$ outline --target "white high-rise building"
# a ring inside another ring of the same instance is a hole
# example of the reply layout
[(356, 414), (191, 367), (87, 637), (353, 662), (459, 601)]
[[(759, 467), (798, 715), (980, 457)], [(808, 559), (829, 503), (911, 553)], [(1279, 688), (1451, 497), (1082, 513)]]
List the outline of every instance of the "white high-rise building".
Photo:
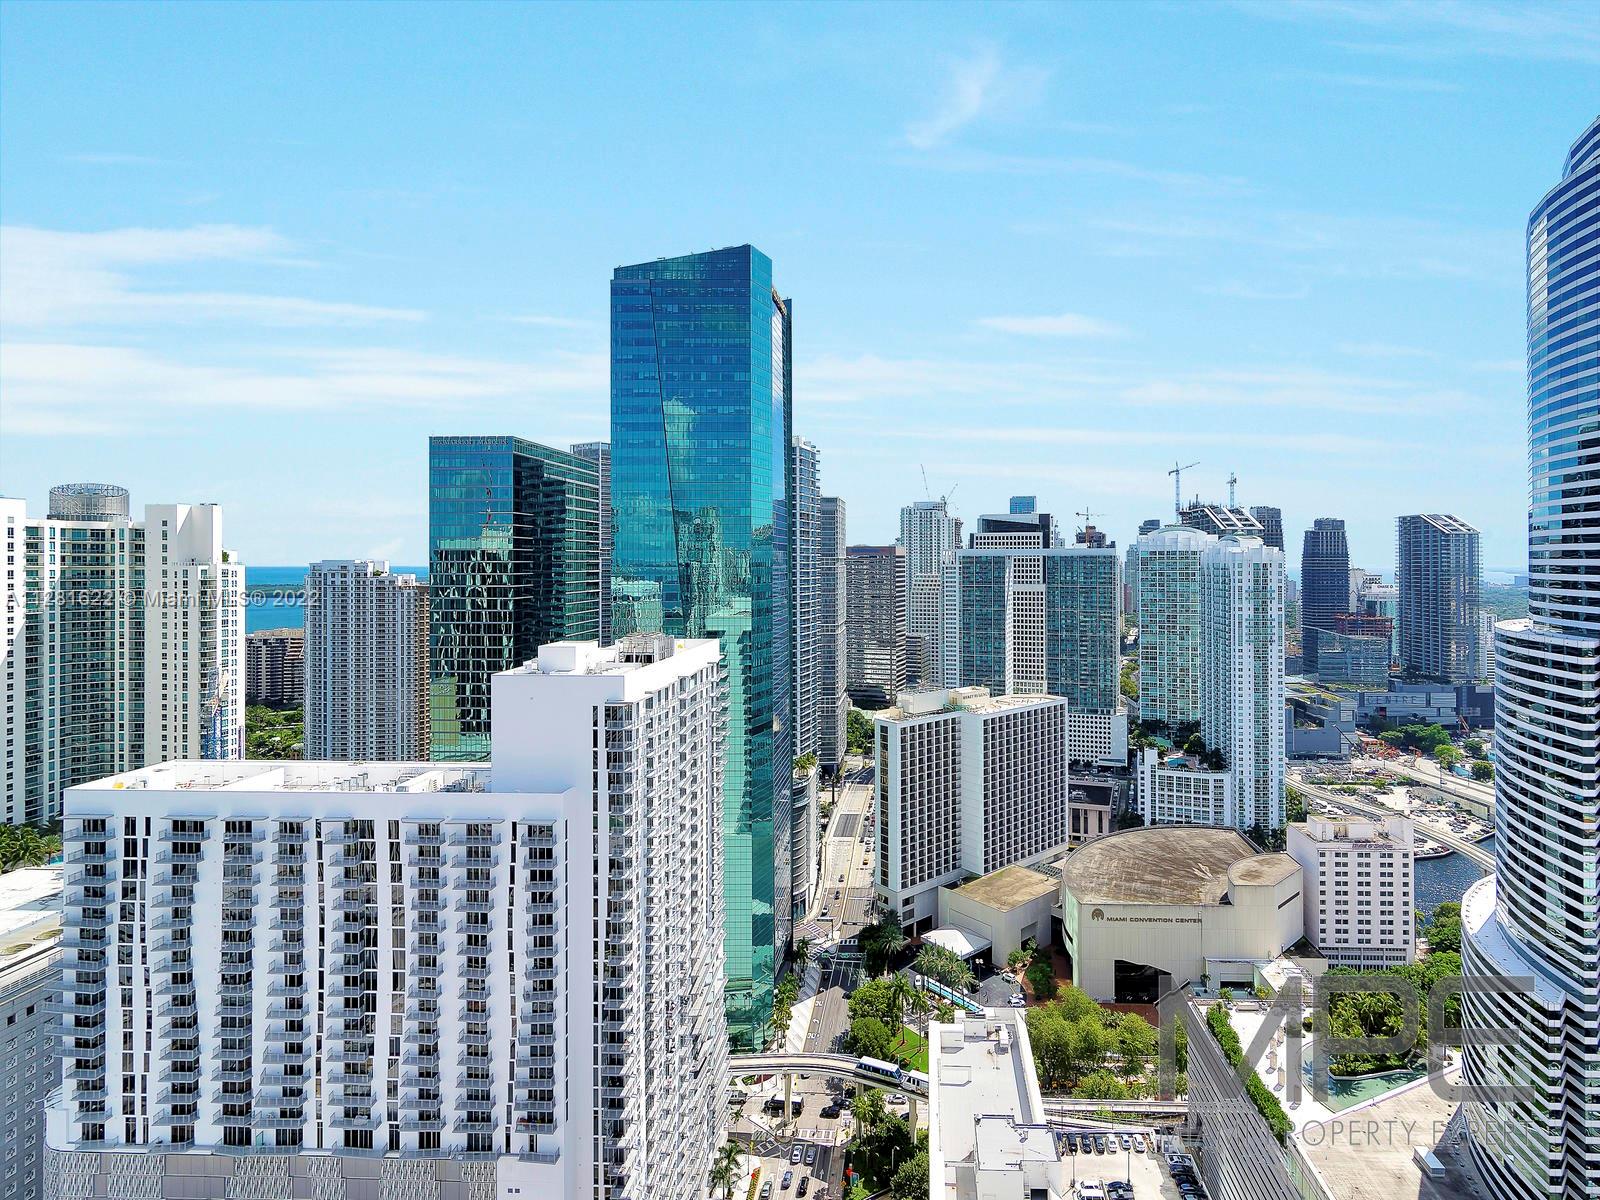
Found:
[(1484, 608), (1479, 610), (1478, 621), (1477, 654), (1477, 679), (1492, 684), (1494, 679), (1495, 652), (1494, 633), (1496, 614), (1493, 609)]
[(4, 612), (0, 612), (0, 700), (4, 706), (5, 754), (0, 763), (0, 823), (13, 824), (28, 820), (25, 796), (23, 756), (16, 749), (26, 700), (26, 629), (25, 625), (27, 544), (25, 501), (0, 496), (0, 552), (3, 556), (3, 592), (0, 597)]
[(329, 560), (312, 564), (307, 572), (304, 651), (305, 697), (305, 759), (397, 761), (423, 759), (429, 756), (429, 586), (410, 574), (393, 574), (383, 560)]
[(700, 1195), (722, 1133), (728, 1035), (722, 1005), (722, 790), (725, 690), (718, 643), (642, 636), (616, 646), (560, 642), (493, 680), (494, 764), (174, 761), (71, 788), (66, 815), (64, 1084), (47, 1107), (45, 1200), (117, 1195), (180, 1196), (201, 1175), (233, 1197), (367, 1194), (429, 1200), (504, 1200), (508, 1197), (656, 1198)]
[(1283, 598), (1284, 554), (1257, 538), (1228, 536), (1208, 544), (1202, 562), (1204, 596), (1201, 686), (1201, 733), (1208, 749), (1219, 752), (1232, 777), (1236, 827), (1278, 829), (1285, 823), (1284, 642)]
[(239, 757), (244, 741), (245, 658), (243, 565), (222, 546), (222, 512), (217, 505), (147, 505), (143, 523), (131, 520), (127, 490), (113, 485), (77, 484), (52, 488), (48, 517), (22, 519), (20, 540), (16, 531), (22, 502), (8, 501), (4, 517), (8, 549), (7, 603), (21, 606), (8, 616), (7, 703), (5, 733), (6, 819), (47, 821), (57, 815), (65, 787), (171, 757)]
[(905, 550), (907, 671), (908, 686), (927, 688), (953, 686), (956, 680), (946, 672), (955, 660), (955, 633), (951, 618), (954, 611), (947, 594), (954, 578), (956, 553), (961, 549), (961, 521), (950, 514), (946, 499), (919, 501), (900, 509), (900, 544)]
[(62, 950), (60, 943), (63, 867), (16, 868), (0, 876), (0, 1196), (8, 1200), (39, 1200), (43, 1193), (43, 1155), (44, 1101), (62, 1080), (59, 1047)]
[(937, 889), (972, 874), (983, 875), (1010, 865), (1033, 863), (1065, 850), (1069, 842), (1067, 702), (1051, 696), (993, 696), (983, 687), (906, 692), (875, 720), (878, 800), (878, 894), (908, 929), (924, 933), (937, 919)]
[(1288, 825), (1286, 851), (1303, 869), (1304, 930), (1314, 946), (1332, 965), (1378, 970), (1415, 961), (1415, 843), (1413, 822), (1400, 816), (1377, 819), (1314, 817)]
[(1202, 628), (1202, 555), (1215, 538), (1197, 529), (1185, 526), (1170, 526), (1138, 537), (1139, 720), (1160, 723), (1170, 731), (1200, 719), (1200, 692)]
[(793, 490), (791, 509), (791, 548), (790, 583), (793, 590), (793, 632), (794, 660), (792, 694), (793, 753), (796, 758), (817, 753), (824, 698), (821, 670), (823, 630), (819, 618), (823, 580), (820, 456), (814, 444), (795, 436), (791, 447)]
[(822, 496), (819, 508), (819, 579), (817, 612), (818, 674), (821, 702), (819, 711), (817, 752), (822, 769), (832, 774), (841, 768), (846, 750), (846, 730), (849, 701), (846, 689), (847, 646), (847, 604), (846, 569), (847, 548), (846, 505), (842, 498)]
[(1171, 824), (1237, 827), (1238, 822), (1234, 796), (1234, 776), (1229, 769), (1209, 769), (1195, 756), (1178, 753), (1164, 753), (1153, 747), (1146, 747), (1140, 752), (1136, 776), (1140, 811), (1147, 825)]

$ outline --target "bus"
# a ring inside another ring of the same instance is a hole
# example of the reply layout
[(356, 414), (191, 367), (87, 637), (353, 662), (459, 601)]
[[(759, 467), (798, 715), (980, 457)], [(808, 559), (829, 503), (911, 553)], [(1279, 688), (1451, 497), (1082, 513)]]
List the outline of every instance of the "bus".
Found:
[(902, 1069), (899, 1065), (869, 1057), (862, 1056), (858, 1060), (858, 1065), (861, 1070), (874, 1074), (881, 1075), (896, 1083), (901, 1082)]

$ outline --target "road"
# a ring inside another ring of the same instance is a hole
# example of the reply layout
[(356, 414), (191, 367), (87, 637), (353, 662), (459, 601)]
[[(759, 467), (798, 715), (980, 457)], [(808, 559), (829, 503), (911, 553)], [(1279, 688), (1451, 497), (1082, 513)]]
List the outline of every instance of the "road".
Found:
[[(1464, 839), (1432, 822), (1414, 819), (1418, 829), (1432, 839), (1463, 855), (1491, 873), (1495, 868), (1493, 856), (1475, 844)], [(1396, 815), (1396, 810), (1339, 793), (1335, 793), (1319, 786), (1306, 783), (1303, 778), (1295, 780), (1295, 786), (1307, 794), (1330, 805), (1367, 816), (1384, 817)]]

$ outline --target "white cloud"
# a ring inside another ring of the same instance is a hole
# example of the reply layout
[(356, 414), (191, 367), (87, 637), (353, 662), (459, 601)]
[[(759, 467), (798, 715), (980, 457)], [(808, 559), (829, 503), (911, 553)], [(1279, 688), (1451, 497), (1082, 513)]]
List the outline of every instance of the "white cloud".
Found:
[(995, 47), (986, 47), (971, 58), (952, 63), (945, 81), (944, 93), (937, 107), (926, 117), (907, 126), (904, 139), (919, 151), (937, 147), (978, 119), (1004, 107), (1025, 105), (1035, 102), (1043, 86), (1047, 73), (1036, 68), (1014, 66), (1004, 63)]
[(501, 406), (519, 414), (545, 411), (552, 419), (566, 417), (587, 404), (601, 409), (607, 386), (607, 364), (603, 355), (558, 354), (537, 363), (509, 363), (378, 348), (327, 350), (280, 349), (254, 351), (246, 363), (197, 363), (138, 348), (77, 343), (11, 341), (0, 346), (0, 389), (5, 397), (0, 428), (12, 435), (58, 436), (85, 433), (148, 433), (205, 411), (234, 410), (299, 413), (418, 409), (496, 420)]
[(997, 316), (980, 318), (976, 323), (981, 327), (999, 332), (1024, 336), (1055, 338), (1114, 338), (1126, 336), (1126, 330), (1115, 324), (1095, 318), (1071, 313), (1053, 315), (1035, 316)]
[(293, 250), (292, 243), (268, 229), (205, 224), (185, 229), (128, 228), (96, 232), (68, 232), (21, 226), (0, 226), (0, 322), (9, 327), (59, 327), (234, 319), (270, 325), (342, 324), (393, 321), (416, 322), (425, 318), (421, 311), (281, 296), (213, 291), (156, 290), (137, 286), (131, 275), (140, 268), (175, 267), (212, 262), (282, 263)]

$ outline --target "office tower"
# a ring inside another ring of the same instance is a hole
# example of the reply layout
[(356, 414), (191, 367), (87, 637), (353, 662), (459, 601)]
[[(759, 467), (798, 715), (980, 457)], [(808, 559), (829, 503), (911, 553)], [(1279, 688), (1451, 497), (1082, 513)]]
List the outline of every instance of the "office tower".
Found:
[(599, 638), (599, 486), (594, 464), (576, 455), (511, 436), (436, 436), (429, 439), (430, 736), (432, 757), (440, 761), (473, 761), (488, 758), (492, 676), (530, 659), (541, 645), (564, 640), (591, 640)]
[[(188, 1180), (211, 1176), (221, 1196), (401, 1194), (421, 1200), (493, 1200), (494, 1196), (643, 1197), (699, 1195), (720, 1137), (727, 1062), (721, 987), (721, 790), (724, 683), (716, 642), (645, 638), (614, 645), (558, 643), (493, 682), (494, 764), (342, 762), (173, 762), (77, 786), (67, 794), (66, 855), (82, 869), (68, 885), (63, 918), (68, 1011), (62, 1039), (69, 1080), (46, 1115), (48, 1200), (124, 1194), (182, 1196)], [(105, 1004), (109, 972), (129, 959), (119, 1003)]]
[(305, 701), (304, 628), (278, 628), (259, 631), (246, 635), (246, 704), (278, 707), (301, 707)]
[(1399, 592), (1398, 632), (1399, 658), (1407, 677), (1456, 684), (1469, 683), (1478, 677), (1477, 641), (1481, 567), (1479, 531), (1458, 518), (1443, 513), (1403, 516), (1397, 519), (1397, 584)]
[(1013, 515), (1030, 514), (1037, 512), (1037, 497), (1033, 495), (1018, 495), (1010, 497), (1008, 508), (1008, 512)]
[(1494, 627), (1496, 623), (1496, 614), (1493, 609), (1483, 608), (1478, 613), (1476, 676), (1478, 680), (1492, 684), (1494, 677), (1495, 652), (1494, 643)]
[(0, 1073), (0, 1195), (9, 1200), (41, 1200), (44, 1193), (43, 1153), (45, 1100), (61, 1082), (60, 1052), (62, 956), (60, 930), (64, 867), (16, 868), (0, 877), (0, 1061), (5, 1067)]
[(1262, 531), (1260, 535), (1267, 546), (1281, 550), (1285, 549), (1281, 508), (1273, 506), (1251, 506), (1248, 511), (1261, 527)]
[(812, 443), (795, 436), (792, 446), (793, 507), (790, 574), (793, 599), (794, 652), (792, 699), (793, 756), (797, 758), (818, 752), (823, 702), (821, 663), (823, 633), (819, 621), (823, 565), (821, 546), (822, 522), (818, 450)]
[(1173, 734), (1182, 726), (1199, 722), (1201, 710), (1200, 679), (1203, 630), (1202, 609), (1203, 596), (1201, 559), (1212, 539), (1197, 529), (1175, 525), (1138, 538), (1139, 606), (1139, 692), (1138, 707), (1140, 722), (1156, 722)]
[(821, 697), (818, 726), (818, 753), (820, 766), (828, 775), (838, 772), (846, 751), (846, 728), (849, 700), (846, 690), (847, 636), (847, 549), (846, 504), (841, 498), (825, 496), (820, 498), (819, 543), (819, 579), (817, 613), (817, 634), (819, 650), (818, 678)]
[(1303, 869), (1304, 929), (1309, 940), (1332, 966), (1378, 970), (1415, 961), (1415, 840), (1412, 820), (1398, 816), (1377, 819), (1315, 816), (1288, 825), (1286, 851)]
[(1236, 535), (1263, 538), (1264, 530), (1260, 521), (1244, 508), (1219, 505), (1206, 505), (1197, 502), (1180, 510), (1179, 519), (1181, 525), (1200, 530), (1218, 537)]
[(306, 577), (304, 759), (401, 761), (427, 758), (429, 754), (429, 586), (410, 574), (394, 574), (382, 560), (330, 560), (311, 564)]
[(902, 693), (896, 706), (878, 714), (875, 721), (878, 830), (876, 889), (885, 905), (909, 931), (924, 933), (936, 924), (938, 887), (974, 875), (985, 875), (1011, 865), (1033, 863), (1065, 850), (1068, 842), (1067, 702), (1057, 697), (997, 696), (980, 687)]
[(1463, 995), (1464, 1082), (1501, 1091), (1468, 1095), (1463, 1104), (1471, 1151), (1492, 1200), (1532, 1196), (1577, 1200), (1600, 1196), (1600, 887), (1600, 794), (1594, 779), (1600, 744), (1595, 697), (1600, 694), (1600, 620), (1577, 581), (1600, 566), (1591, 476), (1600, 465), (1595, 433), (1600, 406), (1592, 381), (1600, 370), (1600, 313), (1592, 299), (1600, 290), (1600, 123), (1591, 122), (1571, 151), (1560, 183), (1534, 208), (1527, 230), (1529, 402), (1531, 483), (1529, 617), (1497, 625), (1496, 672), (1495, 874), (1474, 884), (1462, 899), (1463, 973), (1531, 980), (1525, 993)]
[(906, 684), (906, 668), (904, 655), (906, 611), (904, 549), (899, 546), (848, 546), (846, 584), (847, 621), (846, 632), (846, 685), (849, 701), (859, 707), (873, 709), (886, 707)]
[[(628, 587), (630, 612), (642, 615), (659, 602), (661, 630), (679, 637), (721, 637), (730, 690), (724, 820), (729, 1032), (739, 1046), (755, 1046), (769, 1023), (778, 959), (790, 939), (789, 910), (783, 899), (789, 877), (793, 628), (790, 578), (791, 304), (773, 288), (771, 260), (746, 245), (617, 268), (611, 284), (613, 587)], [(635, 631), (617, 621), (614, 636)]]
[(569, 448), (575, 456), (590, 463), (596, 470), (598, 493), (598, 619), (601, 645), (609, 645), (611, 641), (612, 604), (610, 583), (613, 540), (610, 471), (610, 443), (601, 441), (574, 444)]
[[(236, 757), (242, 752), (244, 717), (243, 565), (221, 545), (221, 509), (215, 505), (149, 505), (143, 523), (131, 520), (127, 490), (112, 485), (82, 484), (52, 488), (47, 518), (24, 518), (21, 553), (17, 546), (18, 501), (8, 504), (7, 526), (24, 608), (20, 628), (13, 624), (8, 695), (21, 695), (6, 723), (7, 819), (46, 821), (58, 815), (61, 791), (74, 783), (170, 757)], [(25, 648), (17, 667), (17, 641)]]
[(1387, 618), (1391, 631), (1391, 659), (1398, 657), (1398, 611), (1399, 591), (1397, 586), (1385, 583), (1376, 577), (1369, 577), (1363, 584), (1359, 599), (1360, 603), (1358, 611), (1364, 616)]
[(1208, 749), (1218, 752), (1232, 776), (1236, 822), (1241, 829), (1282, 827), (1285, 819), (1284, 646), (1283, 617), (1284, 556), (1255, 538), (1224, 537), (1207, 546), (1202, 557), (1203, 639), (1201, 682), (1201, 734)]
[(1125, 556), (1123, 572), (1123, 611), (1131, 615), (1136, 619), (1139, 611), (1139, 579), (1138, 538), (1161, 528), (1161, 521), (1154, 519), (1146, 519), (1140, 523), (1136, 537), (1129, 546)]
[[(1317, 680), (1322, 683), (1333, 683), (1380, 691), (1387, 689), (1389, 678), (1391, 640), (1388, 635), (1378, 636), (1348, 633), (1336, 630), (1308, 630), (1308, 637), (1316, 642)], [(1334, 614), (1341, 618), (1351, 614)]]
[(1046, 694), (1068, 700), (1069, 753), (1075, 762), (1126, 757), (1126, 716), (1121, 710), (1118, 682), (1120, 655), (1118, 555), (1114, 549), (1064, 548), (967, 549), (958, 554), (959, 676), (962, 686), (985, 686), (994, 694)]
[(1315, 640), (1308, 631), (1314, 629), (1332, 629), (1332, 614), (1344, 611), (1348, 599), (1349, 559), (1344, 520), (1334, 518), (1317, 518), (1303, 537), (1300, 586), (1300, 613), (1302, 657), (1306, 672), (1314, 671), (1317, 665)]
[(919, 501), (900, 509), (900, 544), (904, 550), (906, 604), (907, 686), (928, 688), (948, 685), (947, 670), (954, 664), (953, 629), (950, 622), (954, 607), (947, 593), (954, 583), (954, 560), (961, 547), (961, 521), (950, 514), (944, 499)]
[(989, 514), (980, 516), (975, 530), (969, 539), (969, 549), (1047, 549), (1061, 547), (1062, 540), (1054, 518), (1049, 513), (1039, 513), (1031, 510), (1025, 513)]
[(16, 744), (19, 718), (26, 705), (26, 584), (27, 538), (25, 504), (21, 499), (0, 497), (0, 548), (4, 551), (3, 610), (0, 614), (0, 696), (5, 712), (5, 755), (0, 761), (0, 823), (11, 824), (26, 820), (23, 756)]
[(1162, 526), (1162, 522), (1158, 519), (1146, 519), (1141, 521), (1138, 530), (1138, 534), (1141, 535), (1154, 532)]

